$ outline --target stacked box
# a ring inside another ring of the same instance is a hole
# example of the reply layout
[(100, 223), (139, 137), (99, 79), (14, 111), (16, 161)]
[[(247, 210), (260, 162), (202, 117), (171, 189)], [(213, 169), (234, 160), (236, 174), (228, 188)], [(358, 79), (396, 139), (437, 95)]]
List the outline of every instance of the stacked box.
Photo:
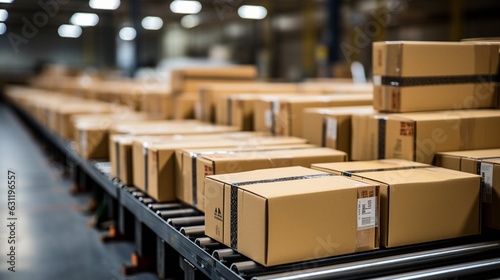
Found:
[(395, 42), (377, 42), (373, 43), (374, 108), (381, 111), (394, 112), (409, 112), (462, 109), (495, 108), (495, 82), (498, 76), (499, 46), (496, 44), (478, 43), (442, 42), (411, 42), (397, 41)]
[(436, 165), (442, 167), (461, 171), (480, 175), (482, 179), (482, 211), (482, 221), (484, 226), (500, 230), (500, 149), (489, 149), (485, 150), (475, 150), (437, 153), (436, 158)]
[(414, 162), (391, 160), (373, 161), (318, 164), (313, 164), (312, 168), (322, 171), (345, 176), (364, 182), (376, 183), (380, 185), (380, 221), (381, 245), (385, 247), (393, 247), (454, 238), (478, 234), (481, 232), (480, 215), (480, 176)]
[(329, 176), (325, 173), (301, 167), (264, 169), (246, 172), (207, 176), (206, 181), (207, 202), (207, 210), (205, 214), (205, 233), (210, 237), (229, 246), (240, 253), (265, 266), (270, 266), (377, 249), (379, 245), (379, 230), (377, 224), (379, 215), (378, 184), (360, 182), (341, 176)]

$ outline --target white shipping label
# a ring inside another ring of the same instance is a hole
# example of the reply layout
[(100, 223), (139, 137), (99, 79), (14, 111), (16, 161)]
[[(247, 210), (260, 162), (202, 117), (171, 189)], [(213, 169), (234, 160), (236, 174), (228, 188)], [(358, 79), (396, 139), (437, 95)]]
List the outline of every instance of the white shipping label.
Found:
[(375, 227), (376, 225), (377, 202), (376, 197), (371, 197), (367, 198), (358, 198), (357, 217), (357, 224), (358, 230), (363, 229)]
[(483, 202), (486, 203), (491, 203), (492, 197), (493, 174), (493, 164), (487, 163), (481, 163), (480, 172), (483, 187), (482, 191), (483, 195)]
[(265, 124), (266, 128), (272, 128), (273, 120), (273, 114), (271, 110), (266, 110), (265, 113)]
[(337, 139), (337, 119), (333, 118), (326, 118), (326, 137), (329, 139), (336, 141)]

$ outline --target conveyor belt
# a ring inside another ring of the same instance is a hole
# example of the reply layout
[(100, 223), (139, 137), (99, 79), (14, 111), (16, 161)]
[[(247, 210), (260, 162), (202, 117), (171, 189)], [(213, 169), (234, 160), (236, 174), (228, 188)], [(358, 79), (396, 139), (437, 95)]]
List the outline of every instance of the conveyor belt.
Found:
[[(457, 267), (470, 267), (459, 270), (458, 275), (474, 274), (480, 265), (482, 274), (486, 268), (496, 269), (500, 252), (500, 243), (498, 233), (444, 241), (354, 254), (272, 267), (264, 267), (204, 235), (204, 215), (195, 209), (180, 203), (158, 203), (143, 192), (133, 187), (125, 186), (117, 179), (109, 176), (109, 163), (84, 160), (75, 153), (70, 144), (62, 140), (34, 121), (31, 117), (20, 110), (16, 110), (19, 114), (34, 131), (46, 142), (54, 148), (60, 160), (73, 169), (74, 178), (89, 178), (115, 201), (119, 208), (118, 215), (113, 218), (117, 221), (122, 232), (126, 234), (131, 230), (125, 225), (131, 215), (135, 220), (136, 248), (141, 242), (141, 230), (143, 226), (154, 233), (158, 240), (166, 243), (182, 257), (181, 266), (196, 269), (212, 279), (251, 279), (255, 280), (276, 279), (360, 279), (372, 277), (380, 277), (392, 274), (417, 273), (416, 269), (428, 271), (441, 271), (445, 269)], [(168, 258), (165, 251), (158, 252), (158, 258)]]

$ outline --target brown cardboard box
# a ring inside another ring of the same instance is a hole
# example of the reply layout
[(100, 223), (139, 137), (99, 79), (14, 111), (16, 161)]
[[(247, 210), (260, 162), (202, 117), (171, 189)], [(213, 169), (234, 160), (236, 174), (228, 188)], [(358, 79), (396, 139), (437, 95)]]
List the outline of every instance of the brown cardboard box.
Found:
[(320, 96), (316, 95), (306, 96), (289, 96), (265, 97), (258, 100), (255, 104), (254, 126), (257, 131), (273, 132), (275, 135), (286, 136), (290, 136), (303, 137), (303, 110), (307, 108), (333, 106), (331, 107), (369, 105), (372, 101), (372, 94), (336, 94), (334, 95), (324, 95)]
[(334, 80), (329, 81), (307, 81), (303, 83), (298, 84), (298, 92), (302, 93), (317, 94), (329, 94), (344, 93), (353, 94), (366, 93), (373, 94), (373, 85), (370, 83), (356, 83)]
[[(307, 148), (305, 149), (273, 150), (269, 151), (258, 151), (205, 155), (197, 157), (196, 170), (196, 198), (193, 197), (193, 201), (196, 207), (204, 212), (204, 206), (201, 202), (205, 200), (204, 195), (205, 191), (204, 180), (205, 176), (209, 175), (231, 173), (246, 171), (265, 168), (271, 168), (291, 166), (301, 166), (308, 167), (313, 163), (346, 161), (347, 155), (343, 152), (327, 148)], [(191, 201), (186, 202), (191, 203)]]
[(427, 163), (431, 163), (436, 152), (441, 152), (463, 150), (496, 148), (500, 147), (500, 132), (497, 128), (500, 121), (500, 110), (462, 110), (393, 114), (354, 115), (352, 119), (353, 131), (351, 160), (370, 160), (388, 158), (398, 158)]
[(172, 130), (172, 127), (189, 127), (189, 128), (203, 124), (201, 122), (194, 120), (151, 120), (147, 121), (128, 123), (122, 123), (111, 126), (109, 134), (120, 134), (143, 135), (162, 135)]
[(165, 91), (166, 92), (152, 92), (148, 91), (144, 94), (142, 96), (141, 108), (140, 111), (147, 112), (151, 115), (161, 119), (171, 119), (173, 116), (173, 106), (172, 95)]
[(436, 154), (436, 165), (442, 167), (480, 175), (482, 178), (482, 202), (483, 206), (482, 211), (482, 225), (500, 230), (500, 149), (488, 149), (486, 150), (475, 150), (451, 152), (445, 152)]
[(197, 208), (204, 212), (204, 196), (202, 191), (199, 197), (198, 186), (203, 185), (203, 180), (199, 183), (197, 172), (197, 158), (207, 155), (209, 156), (213, 155), (241, 153), (258, 152), (260, 153), (268, 151), (299, 149), (308, 149), (315, 148), (315, 145), (306, 144), (304, 139), (291, 137), (290, 139), (279, 137), (276, 139), (270, 138), (261, 140), (259, 146), (249, 145), (243, 145), (235, 147), (215, 148), (207, 148), (181, 149), (176, 151), (176, 168), (180, 168), (176, 173), (176, 195), (178, 199)]
[(365, 162), (313, 164), (311, 168), (339, 175), (345, 175), (364, 182), (377, 182), (380, 186), (380, 223), (381, 245), (387, 247), (393, 247), (473, 235), (480, 233), (480, 176), (437, 167), (427, 166), (412, 162), (402, 162), (392, 161), (381, 163), (387, 166), (382, 168), (380, 162), (374, 161)]
[(351, 155), (351, 118), (353, 114), (373, 114), (375, 112), (371, 106), (357, 106), (353, 107), (339, 107), (317, 108), (309, 108), (304, 110), (303, 119), (303, 133), (305, 138), (311, 143), (320, 146), (337, 149), (345, 152)]
[(229, 83), (250, 82), (254, 81), (257, 76), (257, 70), (255, 66), (251, 65), (239, 65), (237, 66), (201, 68), (194, 68), (176, 69), (171, 72), (171, 85), (172, 93), (176, 94), (186, 92), (193, 92), (198, 90), (201, 85), (209, 83)]
[(199, 91), (199, 110), (195, 117), (198, 119), (207, 122), (215, 122), (215, 103), (219, 96), (222, 96), (230, 94), (237, 94), (241, 93), (248, 94), (270, 94), (293, 93), (297, 93), (297, 84), (291, 83), (277, 83), (247, 82), (232, 83), (234, 84), (226, 83), (213, 83), (200, 86)]
[(173, 98), (173, 109), (172, 107), (173, 115), (173, 119), (179, 120), (184, 119), (193, 119), (195, 115), (195, 106), (198, 100), (198, 94), (195, 92), (187, 92), (180, 95), (175, 95)]
[[(133, 177), (134, 172), (139, 172), (139, 175), (143, 177), (144, 171), (144, 162), (143, 147), (149, 145), (184, 141), (187, 140), (191, 141), (198, 140), (198, 141), (216, 139), (231, 139), (235, 141), (241, 141), (249, 139), (251, 137), (266, 137), (267, 135), (261, 133), (251, 132), (228, 132), (230, 133), (207, 134), (181, 135), (140, 135), (142, 136), (123, 134), (113, 135), (110, 139), (110, 156), (112, 171), (115, 170), (116, 174), (115, 176), (119, 178), (127, 184), (134, 184)], [(133, 163), (138, 166), (134, 171)], [(136, 147), (133, 149), (134, 142), (137, 142)], [(140, 178), (139, 182), (144, 182), (144, 180)], [(145, 189), (142, 183), (139, 184)], [(114, 152), (118, 150), (118, 154)]]
[[(378, 184), (357, 182), (348, 178), (339, 176), (327, 176), (322, 172), (316, 172), (298, 167), (265, 169), (247, 172), (210, 176), (206, 178), (207, 193), (211, 193), (219, 199), (208, 200), (205, 218), (206, 235), (229, 245), (240, 253), (265, 266), (270, 266), (377, 249), (379, 242), (379, 231), (377, 226), (378, 214)], [(358, 208), (363, 207), (363, 214)]]
[(437, 110), (491, 108), (495, 106), (495, 100), (494, 78), (498, 73), (499, 46), (494, 44), (463, 43), (455, 42), (374, 42), (373, 51), (374, 108), (381, 111), (398, 112), (432, 111)]

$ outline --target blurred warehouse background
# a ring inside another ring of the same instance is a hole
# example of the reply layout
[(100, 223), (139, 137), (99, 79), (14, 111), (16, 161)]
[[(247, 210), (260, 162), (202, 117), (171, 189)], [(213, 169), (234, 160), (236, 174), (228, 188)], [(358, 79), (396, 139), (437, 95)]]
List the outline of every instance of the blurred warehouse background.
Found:
[(88, 71), (102, 71), (113, 74), (131, 76), (145, 75), (144, 69), (157, 70), (146, 74), (157, 73), (160, 79), (165, 69), (179, 65), (228, 64), (257, 64), (260, 78), (275, 81), (299, 81), (309, 78), (333, 77), (338, 78), (351, 77), (350, 64), (358, 60), (364, 67), (366, 77), (370, 77), (371, 61), (371, 42), (383, 40), (456, 40), (473, 37), (497, 37), (500, 24), (500, 0), (354, 0), (350, 1), (332, 0), (299, 1), (295, 0), (201, 0), (197, 1), (133, 0), (94, 1), (82, 0), (0, 0), (0, 76), (4, 80), (17, 80), (36, 73), (44, 64), (59, 64)]

